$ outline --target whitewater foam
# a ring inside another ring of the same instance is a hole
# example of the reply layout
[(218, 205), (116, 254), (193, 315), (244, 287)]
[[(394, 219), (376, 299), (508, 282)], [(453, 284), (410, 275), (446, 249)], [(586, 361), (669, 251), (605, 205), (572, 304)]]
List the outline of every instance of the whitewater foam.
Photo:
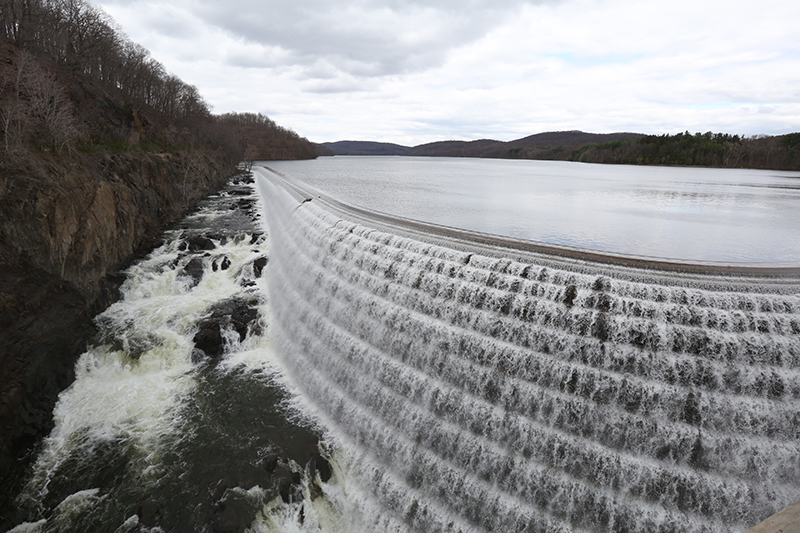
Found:
[(371, 529), (413, 530), (648, 531), (740, 531), (800, 496), (798, 434), (800, 405), (800, 302), (796, 269), (787, 268), (784, 274), (728, 265), (682, 265), (603, 256), (599, 263), (568, 249), (565, 257), (524, 243), (490, 246), (488, 238), (353, 209), (262, 169), (255, 169), (272, 237), (268, 283), (275, 343), (291, 376), (353, 461), (347, 461), (368, 502), (359, 504)]

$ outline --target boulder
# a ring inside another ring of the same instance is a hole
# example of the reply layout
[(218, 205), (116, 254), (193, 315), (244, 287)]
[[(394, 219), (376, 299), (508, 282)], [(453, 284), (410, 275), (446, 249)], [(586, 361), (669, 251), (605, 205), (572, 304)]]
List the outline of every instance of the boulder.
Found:
[[(204, 354), (213, 358), (221, 356), (224, 350), (223, 343), (223, 339), (220, 326), (220, 321), (206, 319), (199, 324), (199, 328), (193, 339), (196, 349), (201, 350)], [(193, 359), (196, 358), (193, 351)]]
[(203, 257), (195, 257), (189, 261), (185, 267), (180, 271), (179, 275), (191, 277), (192, 279), (190, 286), (193, 287), (199, 284), (202, 279), (205, 272), (205, 267)]
[(264, 269), (268, 263), (268, 258), (264, 256), (257, 258), (253, 263), (253, 268), (254, 274), (256, 278), (260, 278)]
[(212, 307), (211, 314), (198, 323), (198, 330), (193, 339), (196, 349), (202, 350), (206, 355), (215, 358), (221, 356), (224, 351), (224, 338), (221, 330), (230, 326), (239, 334), (239, 341), (244, 340), (250, 328), (258, 318), (258, 311), (255, 306), (259, 303), (257, 299), (246, 300), (237, 298), (220, 302)]
[(230, 260), (227, 256), (222, 256), (214, 259), (212, 263), (212, 270), (216, 272), (216, 271), (221, 270), (227, 270), (232, 264)]
[(332, 476), (332, 468), (328, 460), (320, 455), (317, 455), (309, 461), (308, 466), (310, 472), (312, 476), (316, 473), (319, 474), (320, 479), (323, 483), (329, 481)]
[(188, 250), (193, 252), (204, 251), (212, 250), (216, 248), (216, 244), (209, 237), (202, 235), (194, 235), (196, 236), (191, 236), (186, 239), (187, 246)]

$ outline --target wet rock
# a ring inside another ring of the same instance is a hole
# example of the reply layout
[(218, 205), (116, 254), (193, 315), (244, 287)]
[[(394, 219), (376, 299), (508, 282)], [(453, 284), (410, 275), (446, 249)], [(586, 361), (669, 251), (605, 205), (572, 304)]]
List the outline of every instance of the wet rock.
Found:
[(5, 499), (18, 493), (16, 474), (27, 464), (23, 457), (33, 444), (53, 427), (52, 410), (60, 392), (74, 380), (74, 367), (79, 355), (85, 351), (86, 344), (96, 333), (90, 312), (90, 305), (74, 286), (22, 260), (14, 263), (5, 261), (12, 255), (0, 247), (0, 487), (0, 518), (6, 513)]
[[(151, 333), (144, 333), (137, 335), (130, 335), (127, 339), (127, 356), (133, 359), (138, 359), (146, 352), (161, 344), (162, 340), (160, 337)], [(125, 346), (123, 343), (123, 349)]]
[(238, 487), (234, 479), (227, 477), (221, 479), (214, 484), (209, 488), (209, 492), (213, 495), (213, 500), (216, 501), (222, 500), (228, 490)]
[(190, 237), (186, 239), (188, 250), (193, 252), (213, 250), (216, 246), (214, 242), (209, 238), (203, 235), (196, 235)]
[(253, 267), (254, 273), (257, 278), (260, 278), (264, 269), (268, 263), (268, 258), (263, 256), (256, 259), (253, 263)]
[(237, 208), (244, 210), (249, 210), (253, 208), (256, 200), (247, 198), (248, 199), (242, 199), (238, 200), (236, 204)]
[(325, 458), (320, 455), (317, 455), (307, 464), (312, 477), (315, 473), (319, 474), (320, 479), (323, 483), (329, 481), (332, 476), (332, 468), (330, 463)]
[(229, 239), (228, 236), (222, 233), (208, 233), (204, 236), (208, 239), (212, 240), (212, 244), (214, 244), (213, 241), (218, 241), (221, 246), (227, 244)]
[(98, 312), (107, 308), (113, 303), (120, 299), (121, 296), (120, 289), (122, 285), (127, 279), (127, 275), (123, 272), (111, 268), (100, 282), (100, 292), (97, 299), (94, 304), (93, 311)]
[(273, 488), (285, 503), (290, 503), (302, 501), (303, 499), (302, 481), (303, 477), (301, 473), (292, 470), (288, 463), (282, 461), (278, 461), (277, 466), (272, 474), (274, 482)]
[(205, 360), (207, 356), (205, 352), (201, 349), (195, 347), (192, 351), (191, 355), (191, 359), (192, 363), (197, 364)]
[(251, 307), (245, 302), (236, 302), (233, 307), (230, 317), (231, 324), (240, 336), (240, 341), (245, 339), (249, 327), (258, 317), (258, 312), (255, 307)]
[[(15, 480), (26, 464), (31, 446), (51, 430), (53, 409), (59, 393), (74, 380), (74, 364), (94, 334), (92, 316), (118, 299), (117, 285), (123, 280), (114, 272), (163, 243), (158, 235), (207, 194), (221, 187), (230, 173), (226, 158), (208, 150), (198, 150), (189, 155), (177, 151), (166, 156), (141, 152), (76, 158), (40, 154), (22, 159), (2, 180), (2, 237), (0, 244), (0, 488), (0, 531), (5, 530), (9, 496), (20, 493)], [(203, 172), (185, 173), (189, 159), (205, 168)]]
[(303, 501), (304, 498), (302, 488), (299, 479), (296, 483), (286, 478), (281, 478), (278, 485), (278, 491), (283, 502), (289, 504)]
[(205, 271), (204, 261), (202, 257), (195, 257), (181, 270), (180, 275), (191, 277), (192, 279), (191, 287), (196, 286), (201, 281)]
[[(221, 331), (221, 325), (219, 320), (213, 320), (207, 319), (200, 323), (198, 331), (193, 338), (196, 349), (201, 350), (204, 354), (213, 358), (221, 356), (224, 350), (223, 343), (223, 337)], [(193, 360), (195, 358), (193, 351)]]
[(195, 348), (201, 350), (208, 356), (215, 358), (221, 356), (224, 350), (224, 338), (221, 331), (225, 328), (232, 327), (239, 335), (239, 341), (244, 340), (250, 327), (258, 319), (257, 300), (230, 299), (216, 304), (212, 309), (211, 315), (198, 322), (198, 331), (194, 337)]
[(212, 263), (212, 271), (224, 270), (222, 271), (229, 269), (231, 265), (230, 259), (226, 256), (222, 256), (214, 259)]
[(292, 487), (291, 480), (286, 478), (281, 478), (278, 483), (278, 492), (281, 498), (284, 503), (291, 503), (292, 492)]

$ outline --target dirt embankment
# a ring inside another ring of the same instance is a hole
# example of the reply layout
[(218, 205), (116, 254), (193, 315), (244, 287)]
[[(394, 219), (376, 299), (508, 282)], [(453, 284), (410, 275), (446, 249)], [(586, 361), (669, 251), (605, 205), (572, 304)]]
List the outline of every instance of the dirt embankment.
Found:
[(74, 364), (93, 333), (92, 317), (115, 300), (121, 277), (116, 269), (153, 247), (162, 230), (190, 210), (201, 198), (221, 187), (234, 170), (221, 156), (208, 150), (165, 154), (134, 153), (117, 155), (58, 157), (46, 155), (0, 163), (0, 486), (11, 487), (25, 455), (52, 427), (52, 411), (59, 393), (74, 380)]

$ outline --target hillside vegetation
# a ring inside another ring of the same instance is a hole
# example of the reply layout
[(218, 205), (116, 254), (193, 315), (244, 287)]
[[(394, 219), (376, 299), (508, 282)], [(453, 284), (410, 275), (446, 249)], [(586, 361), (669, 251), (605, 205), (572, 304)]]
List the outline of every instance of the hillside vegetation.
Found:
[(800, 170), (800, 132), (779, 136), (759, 136), (746, 138), (735, 135), (708, 132), (691, 134), (687, 132), (674, 135), (650, 135), (634, 140), (624, 140), (584, 146), (570, 153), (570, 160), (599, 163), (695, 166)]
[(142, 47), (130, 41), (104, 12), (82, 0), (0, 0), (0, 148), (6, 155), (5, 160), (28, 153), (54, 152), (59, 154), (90, 153), (112, 153), (134, 150), (142, 151), (215, 150), (231, 161), (238, 162), (248, 156), (259, 159), (315, 158), (314, 144), (262, 116), (250, 114), (247, 121), (232, 119), (231, 115), (214, 116), (197, 89), (171, 74)]
[(486, 139), (471, 141), (441, 141), (409, 147), (395, 144), (363, 141), (343, 141), (321, 144), (337, 155), (397, 155), (443, 157), (473, 157), (523, 159), (557, 159), (566, 160), (572, 151), (589, 144), (641, 138), (644, 134), (628, 133), (596, 134), (578, 131), (561, 131), (536, 134), (508, 142)]
[(674, 135), (647, 135), (639, 133), (627, 133), (595, 134), (576, 131), (542, 133), (507, 142), (486, 139), (473, 141), (442, 141), (410, 147), (395, 144), (360, 141), (342, 141), (322, 144), (336, 155), (392, 155), (446, 157), (466, 157), (579, 161), (583, 162), (617, 164), (704, 166), (720, 167), (800, 170), (800, 132), (779, 136), (763, 136), (747, 137), (712, 132), (691, 134), (687, 132)]

